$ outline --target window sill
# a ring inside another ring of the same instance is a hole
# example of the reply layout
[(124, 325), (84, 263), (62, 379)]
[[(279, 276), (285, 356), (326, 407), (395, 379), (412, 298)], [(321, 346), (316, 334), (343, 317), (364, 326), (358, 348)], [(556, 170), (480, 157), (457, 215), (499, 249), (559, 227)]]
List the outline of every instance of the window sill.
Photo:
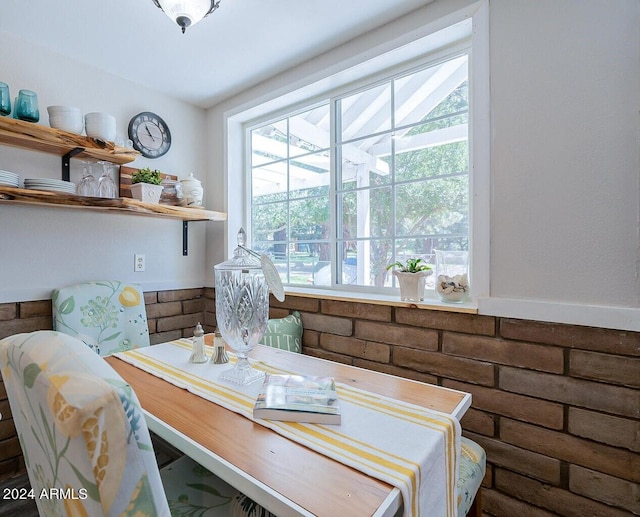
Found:
[(478, 314), (478, 309), (477, 300), (473, 299), (469, 302), (457, 304), (442, 302), (434, 298), (428, 298), (420, 302), (406, 301), (399, 300), (399, 296), (366, 293), (351, 291), (337, 291), (326, 289), (308, 289), (296, 287), (286, 287), (285, 291), (287, 295), (293, 295), (303, 297), (322, 299), (365, 303), (398, 307), (402, 307), (441, 311), (461, 313)]

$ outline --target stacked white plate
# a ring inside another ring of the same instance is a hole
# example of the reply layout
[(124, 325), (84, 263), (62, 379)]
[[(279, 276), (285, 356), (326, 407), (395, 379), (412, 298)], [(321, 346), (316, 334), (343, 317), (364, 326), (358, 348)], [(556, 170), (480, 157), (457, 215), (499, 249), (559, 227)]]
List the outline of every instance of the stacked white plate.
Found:
[(58, 192), (62, 192), (74, 194), (76, 193), (76, 185), (75, 183), (59, 180), (43, 178), (38, 179), (24, 179), (24, 185), (26, 189), (40, 190)]
[(0, 185), (4, 185), (14, 187), (19, 187), (20, 183), (20, 176), (17, 174), (8, 171), (0, 170)]

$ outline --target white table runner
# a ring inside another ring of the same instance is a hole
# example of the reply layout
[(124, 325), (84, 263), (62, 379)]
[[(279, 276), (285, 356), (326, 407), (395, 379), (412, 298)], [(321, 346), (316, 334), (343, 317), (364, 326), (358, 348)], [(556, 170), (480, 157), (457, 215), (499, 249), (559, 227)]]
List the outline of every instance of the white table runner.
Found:
[[(456, 516), (456, 497), (457, 462), (460, 452), (460, 424), (453, 416), (337, 383), (337, 388), (342, 410), (342, 423), (338, 425), (326, 425), (253, 419), (251, 411), (261, 386), (260, 381), (243, 387), (217, 379), (220, 373), (231, 365), (193, 364), (188, 362), (192, 346), (189, 340), (183, 339), (167, 343), (116, 354), (115, 356), (143, 370), (239, 414), (309, 448), (398, 488), (404, 497), (404, 516)], [(272, 373), (295, 373), (272, 367), (262, 362), (250, 361), (254, 367)], [(210, 357), (212, 348), (206, 347)], [(230, 353), (233, 362), (236, 358)]]

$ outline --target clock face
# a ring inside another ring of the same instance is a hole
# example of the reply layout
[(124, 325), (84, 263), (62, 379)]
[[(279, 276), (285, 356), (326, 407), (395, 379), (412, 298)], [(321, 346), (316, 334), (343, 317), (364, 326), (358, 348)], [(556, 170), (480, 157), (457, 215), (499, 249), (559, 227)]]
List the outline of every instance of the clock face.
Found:
[(165, 154), (169, 149), (171, 145), (171, 135), (168, 126), (161, 117), (151, 112), (142, 112), (132, 118), (129, 124), (128, 132), (129, 136), (133, 143), (134, 148), (147, 158), (157, 158)]

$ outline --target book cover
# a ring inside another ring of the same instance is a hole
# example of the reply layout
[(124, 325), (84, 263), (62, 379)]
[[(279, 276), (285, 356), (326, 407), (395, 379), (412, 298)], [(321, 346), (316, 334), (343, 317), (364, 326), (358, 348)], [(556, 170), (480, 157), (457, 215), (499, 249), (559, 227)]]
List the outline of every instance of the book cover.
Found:
[(255, 402), (253, 413), (254, 418), (289, 421), (330, 424), (340, 424), (341, 420), (340, 406), (334, 379), (330, 377), (321, 377), (294, 375), (279, 375), (267, 374), (260, 393)]

